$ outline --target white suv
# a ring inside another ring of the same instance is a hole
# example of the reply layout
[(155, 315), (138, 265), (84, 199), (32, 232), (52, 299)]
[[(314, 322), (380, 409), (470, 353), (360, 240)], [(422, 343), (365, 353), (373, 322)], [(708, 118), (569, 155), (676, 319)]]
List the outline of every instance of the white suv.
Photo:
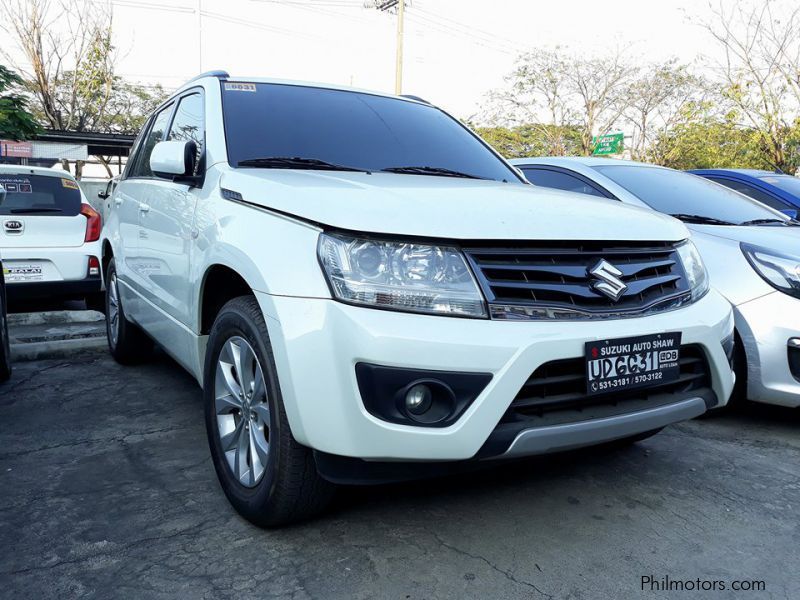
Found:
[(204, 389), (206, 425), (214, 464), (225, 494), (242, 515), (260, 525), (278, 525), (311, 515), (326, 506), (334, 483), (371, 483), (443, 473), (487, 461), (551, 452), (621, 439), (641, 439), (674, 422), (695, 417), (727, 402), (733, 383), (729, 360), (733, 323), (729, 304), (708, 286), (705, 270), (681, 222), (642, 210), (530, 186), (494, 151), (452, 117), (423, 101), (335, 87), (258, 79), (235, 79), (219, 72), (191, 80), (153, 114), (134, 146), (128, 167), (113, 195), (103, 243), (110, 350), (121, 363), (140, 360), (152, 338), (193, 375)]
[(100, 265), (100, 245), (101, 217), (88, 203), (76, 180), (65, 171), (36, 167), (13, 165), (0, 165), (0, 245), (9, 300), (19, 302), (35, 299), (70, 298), (85, 299), (89, 308), (102, 310), (104, 306)]

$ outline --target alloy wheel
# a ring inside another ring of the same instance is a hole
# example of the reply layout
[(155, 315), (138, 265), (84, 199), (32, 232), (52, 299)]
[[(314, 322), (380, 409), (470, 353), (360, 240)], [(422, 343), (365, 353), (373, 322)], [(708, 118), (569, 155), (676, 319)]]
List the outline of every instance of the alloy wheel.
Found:
[(235, 336), (228, 339), (223, 346), (218, 357), (214, 384), (216, 421), (219, 440), (229, 468), (238, 482), (247, 487), (255, 487), (262, 478), (266, 469), (269, 454), (270, 410), (262, 367), (251, 345), (243, 337)]
[(119, 335), (119, 314), (120, 316), (118, 286), (116, 273), (113, 273), (110, 280), (107, 293), (108, 299), (107, 316), (112, 344), (116, 345)]

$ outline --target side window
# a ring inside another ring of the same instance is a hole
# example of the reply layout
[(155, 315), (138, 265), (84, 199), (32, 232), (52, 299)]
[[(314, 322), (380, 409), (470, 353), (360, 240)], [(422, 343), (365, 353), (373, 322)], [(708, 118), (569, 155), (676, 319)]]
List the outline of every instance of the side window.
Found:
[(713, 181), (738, 192), (748, 196), (753, 199), (777, 210), (784, 210), (791, 207), (786, 203), (781, 200), (770, 195), (751, 185), (738, 181), (725, 178), (708, 178)]
[(576, 177), (559, 171), (555, 171), (544, 169), (525, 169), (523, 166), (523, 171), (527, 179), (536, 186), (551, 188), (573, 192), (605, 198), (605, 196), (593, 187)]
[(130, 176), (134, 170), (134, 167), (139, 157), (143, 139), (146, 137), (149, 130), (152, 119), (148, 119), (135, 139), (124, 170), (122, 175), (122, 179), (125, 179)]
[(198, 92), (184, 97), (179, 101), (167, 140), (184, 141), (195, 141), (198, 150), (195, 174), (202, 169), (201, 160), (202, 160), (205, 136), (203, 95)]
[(167, 124), (172, 108), (172, 103), (161, 110), (152, 121), (152, 125), (143, 140), (134, 159), (135, 162), (128, 177), (154, 177), (150, 167), (150, 157), (155, 146), (159, 142), (164, 140)]

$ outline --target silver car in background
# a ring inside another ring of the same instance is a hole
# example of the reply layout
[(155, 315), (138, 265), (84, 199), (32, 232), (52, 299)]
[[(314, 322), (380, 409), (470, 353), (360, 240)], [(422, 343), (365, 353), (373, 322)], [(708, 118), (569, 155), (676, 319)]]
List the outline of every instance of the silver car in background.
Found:
[(730, 301), (734, 308), (736, 331), (736, 356), (737, 386), (733, 397), (746, 395), (750, 400), (791, 407), (800, 406), (800, 223), (739, 193), (697, 176), (666, 168), (637, 162), (588, 157), (572, 158), (520, 158), (511, 161), (535, 185), (577, 192), (597, 197), (599, 201), (618, 201), (672, 215), (686, 223), (709, 271), (712, 285)]

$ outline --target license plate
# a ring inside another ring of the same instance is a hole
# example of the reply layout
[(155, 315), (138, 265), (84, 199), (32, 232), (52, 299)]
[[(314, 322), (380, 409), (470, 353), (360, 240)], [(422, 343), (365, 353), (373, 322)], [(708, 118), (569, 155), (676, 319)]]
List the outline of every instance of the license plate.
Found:
[(13, 266), (4, 266), (3, 271), (5, 279), (7, 283), (39, 281), (43, 281), (43, 273), (41, 265), (15, 265)]
[(680, 355), (681, 332), (676, 332), (589, 342), (585, 344), (586, 359), (587, 391), (588, 395), (593, 395), (659, 385), (677, 380), (680, 375), (679, 361)]

